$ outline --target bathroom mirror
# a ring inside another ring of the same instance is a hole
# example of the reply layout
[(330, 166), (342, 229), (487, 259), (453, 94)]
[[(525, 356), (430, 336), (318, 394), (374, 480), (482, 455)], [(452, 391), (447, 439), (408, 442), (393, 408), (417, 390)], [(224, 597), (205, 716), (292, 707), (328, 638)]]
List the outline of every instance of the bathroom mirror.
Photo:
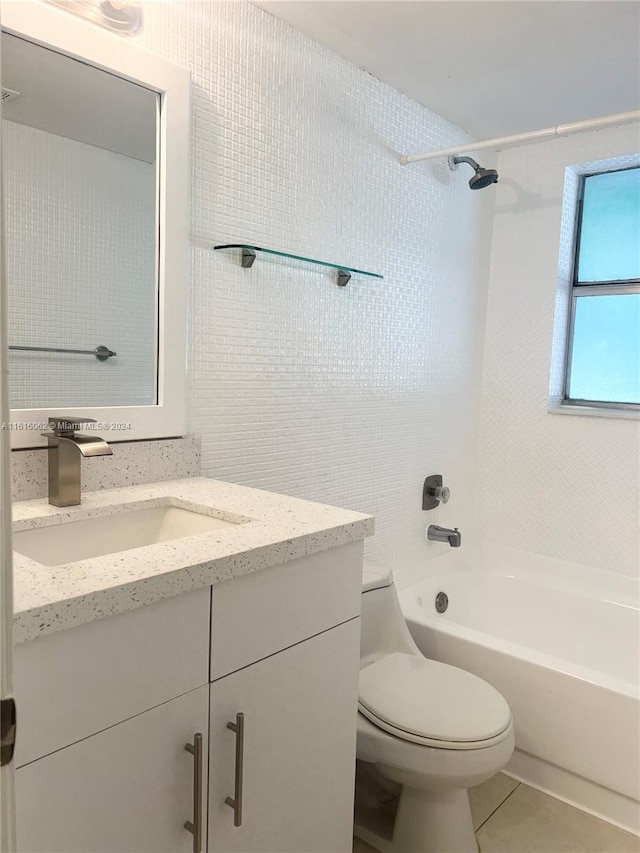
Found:
[(189, 73), (59, 10), (33, 1), (2, 5), (2, 150), (4, 189), (7, 307), (13, 447), (39, 446), (41, 426), (51, 411), (95, 418), (110, 442), (184, 433), (185, 295), (188, 163), (187, 158)]
[[(156, 134), (157, 93), (79, 61), (5, 32), (2, 36), (2, 141), (6, 222), (5, 237), (11, 407), (18, 409), (75, 406), (151, 405), (156, 403), (157, 266), (157, 179)], [(99, 345), (116, 354), (99, 358), (91, 355)]]

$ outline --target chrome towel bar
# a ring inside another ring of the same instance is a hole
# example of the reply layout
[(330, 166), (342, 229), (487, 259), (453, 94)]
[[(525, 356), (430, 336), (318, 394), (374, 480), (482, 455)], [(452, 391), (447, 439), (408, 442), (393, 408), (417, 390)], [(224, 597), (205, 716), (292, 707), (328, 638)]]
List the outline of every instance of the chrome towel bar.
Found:
[(92, 355), (99, 361), (105, 361), (110, 358), (117, 356), (117, 353), (111, 350), (104, 345), (100, 345), (93, 350), (70, 349), (66, 348), (40, 347), (11, 345), (7, 348), (12, 351), (49, 352), (71, 354)]

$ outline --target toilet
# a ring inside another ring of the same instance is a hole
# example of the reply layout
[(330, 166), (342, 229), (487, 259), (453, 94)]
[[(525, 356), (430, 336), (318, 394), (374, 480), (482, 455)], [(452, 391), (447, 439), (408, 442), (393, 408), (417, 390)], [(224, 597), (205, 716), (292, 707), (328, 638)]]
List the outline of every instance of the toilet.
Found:
[(481, 679), (461, 669), (425, 658), (414, 643), (402, 614), (390, 570), (367, 563), (363, 569), (361, 659), (358, 712), (355, 834), (384, 853), (477, 853), (467, 789), (492, 777), (508, 763), (514, 748), (513, 722), (509, 705), (498, 691)]

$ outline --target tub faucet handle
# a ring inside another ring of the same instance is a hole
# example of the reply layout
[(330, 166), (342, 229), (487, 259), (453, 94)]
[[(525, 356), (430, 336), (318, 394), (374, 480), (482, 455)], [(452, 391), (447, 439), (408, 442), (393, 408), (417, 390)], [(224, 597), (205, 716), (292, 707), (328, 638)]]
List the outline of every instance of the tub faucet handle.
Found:
[(436, 486), (433, 491), (433, 495), (436, 499), (445, 504), (449, 501), (450, 495), (450, 491), (449, 487), (443, 486)]
[(443, 485), (443, 479), (442, 475), (431, 475), (425, 479), (423, 489), (423, 499), (422, 506), (423, 510), (428, 510), (436, 508), (441, 502), (446, 504), (450, 497), (450, 489)]

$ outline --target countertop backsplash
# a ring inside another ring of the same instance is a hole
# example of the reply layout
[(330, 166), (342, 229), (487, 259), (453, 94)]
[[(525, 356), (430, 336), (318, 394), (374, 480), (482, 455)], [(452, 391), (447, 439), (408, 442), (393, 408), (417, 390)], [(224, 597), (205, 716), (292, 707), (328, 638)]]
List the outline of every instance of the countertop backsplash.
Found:
[[(187, 434), (187, 437), (112, 444), (113, 455), (84, 459), (82, 463), (82, 491), (95, 491), (169, 480), (200, 476), (200, 436)], [(12, 497), (15, 502), (46, 497), (48, 491), (47, 448), (17, 451), (12, 452)]]

